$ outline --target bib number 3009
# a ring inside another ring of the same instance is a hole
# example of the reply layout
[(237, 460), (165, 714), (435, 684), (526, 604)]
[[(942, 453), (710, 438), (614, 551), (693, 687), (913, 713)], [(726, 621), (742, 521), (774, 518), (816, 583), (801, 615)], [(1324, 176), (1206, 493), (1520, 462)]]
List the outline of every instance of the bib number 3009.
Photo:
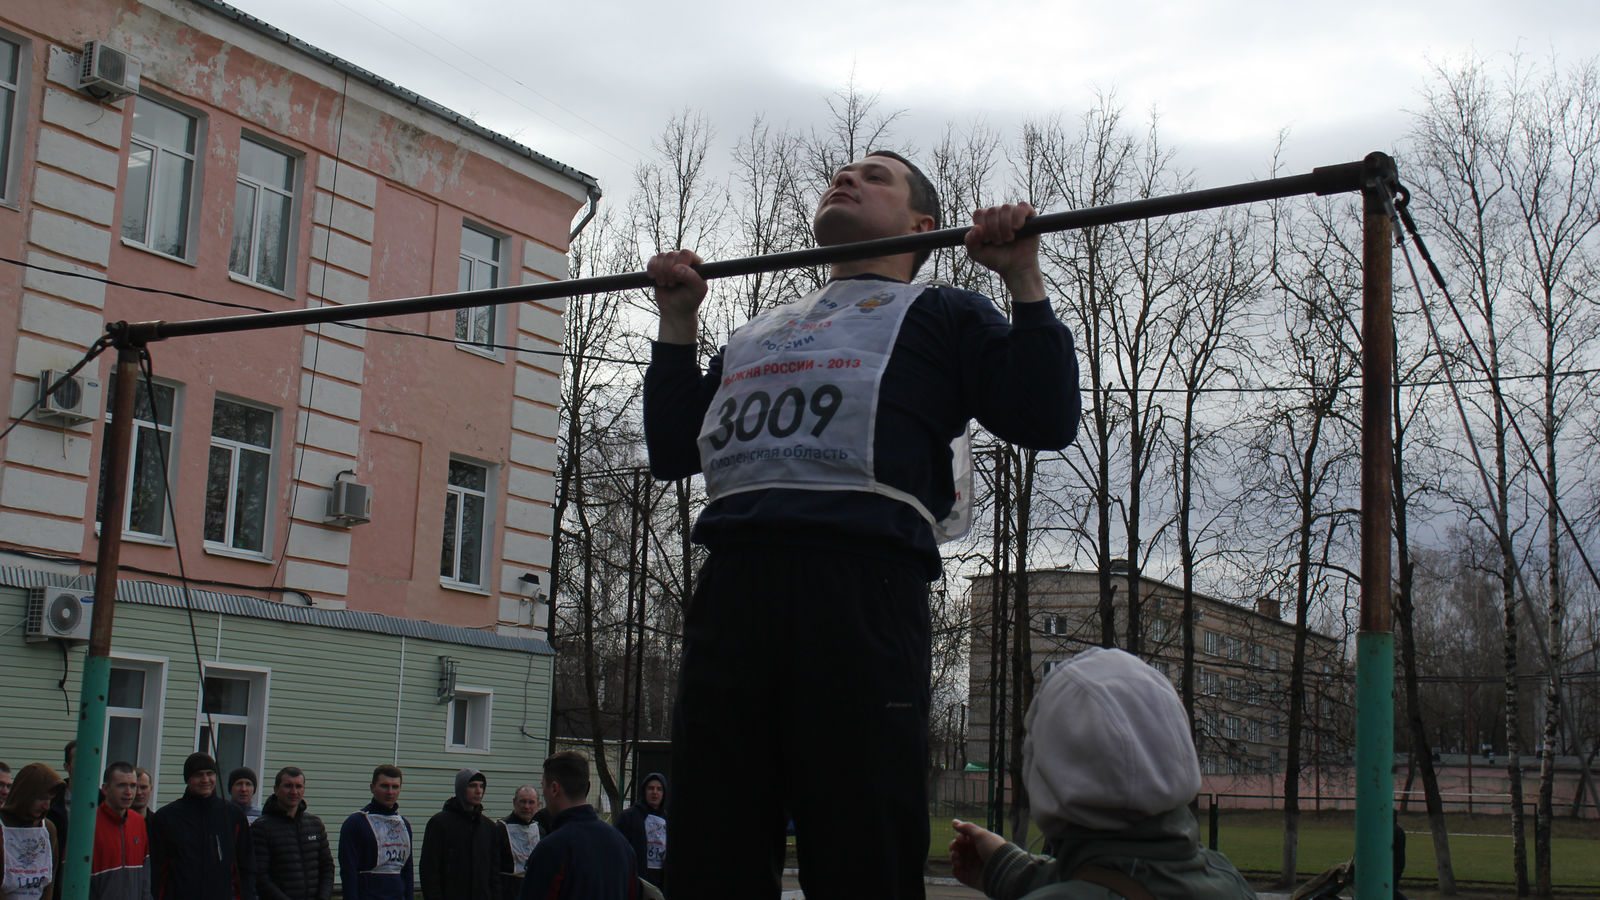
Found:
[(791, 387), (773, 397), (764, 391), (754, 391), (744, 397), (741, 405), (738, 398), (728, 398), (717, 411), (719, 428), (708, 438), (712, 448), (721, 451), (736, 435), (740, 441), (752, 441), (764, 430), (777, 438), (785, 438), (797, 432), (807, 420), (807, 411), (815, 421), (809, 430), (812, 437), (819, 437), (834, 417), (844, 397), (840, 388), (832, 384), (821, 384), (807, 397), (800, 387)]

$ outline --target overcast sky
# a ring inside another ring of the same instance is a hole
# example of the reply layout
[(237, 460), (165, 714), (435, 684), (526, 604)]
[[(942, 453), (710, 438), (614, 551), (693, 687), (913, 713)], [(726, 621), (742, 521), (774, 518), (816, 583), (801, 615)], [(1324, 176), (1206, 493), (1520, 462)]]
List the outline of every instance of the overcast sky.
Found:
[(787, 5), (731, 0), (672, 3), (605, 0), (230, 0), (242, 10), (598, 178), (613, 204), (626, 200), (632, 170), (672, 112), (689, 105), (707, 112), (722, 147), (728, 147), (759, 113), (775, 124), (805, 128), (825, 120), (824, 98), (851, 78), (888, 108), (906, 110), (899, 134), (912, 143), (979, 118), (1006, 130), (1028, 117), (1081, 114), (1097, 91), (1113, 91), (1135, 118), (1158, 109), (1164, 137), (1205, 187), (1263, 175), (1280, 129), (1290, 130), (1289, 171), (1352, 160), (1395, 144), (1431, 68), (1475, 53), (1502, 67), (1510, 51), (1576, 62), (1600, 49), (1600, 16), (1591, 0), (1362, 0), (1302, 7), (1284, 0), (1191, 0), (1187, 2), (1046, 0), (807, 0)]

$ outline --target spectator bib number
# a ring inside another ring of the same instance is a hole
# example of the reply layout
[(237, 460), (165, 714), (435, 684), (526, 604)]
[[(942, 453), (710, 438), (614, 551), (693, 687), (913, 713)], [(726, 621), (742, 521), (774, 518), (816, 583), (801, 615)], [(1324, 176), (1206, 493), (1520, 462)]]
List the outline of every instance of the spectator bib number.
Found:
[(370, 874), (400, 875), (411, 856), (411, 835), (402, 816), (365, 813), (366, 818), (373, 831), (377, 849), (377, 864), (371, 869), (365, 871)]
[(540, 838), (538, 824), (523, 825), (512, 821), (504, 821), (510, 851), (513, 858), (513, 873), (520, 876), (525, 874), (527, 860)]
[(48, 830), (44, 827), (7, 827), (3, 829), (4, 874), (0, 886), (0, 896), (17, 900), (36, 900), (42, 896), (45, 888), (51, 882), (53, 875), (53, 861)]
[[(958, 496), (955, 510), (943, 523), (936, 520), (917, 497), (876, 481), (874, 441), (881, 381), (906, 314), (926, 286), (869, 280), (834, 281), (794, 302), (764, 312), (734, 332), (724, 352), (722, 378), (705, 417), (697, 440), (710, 499), (761, 489), (858, 490), (882, 494), (914, 506), (943, 540), (964, 532), (965, 510), (970, 508), (970, 457), (965, 434), (953, 446)], [(945, 525), (957, 520), (954, 533)]]
[(646, 815), (644, 827), (647, 861), (647, 868), (659, 870), (664, 867), (667, 847), (666, 819), (656, 815)]

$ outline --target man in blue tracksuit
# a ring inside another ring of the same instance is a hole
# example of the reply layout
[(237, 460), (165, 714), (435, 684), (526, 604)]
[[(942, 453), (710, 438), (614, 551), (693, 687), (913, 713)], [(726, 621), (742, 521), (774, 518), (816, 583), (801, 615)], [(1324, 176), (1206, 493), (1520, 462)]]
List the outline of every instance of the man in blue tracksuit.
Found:
[(523, 900), (633, 900), (641, 895), (634, 853), (626, 838), (616, 829), (602, 821), (588, 800), (589, 770), (587, 758), (567, 750), (544, 761), (543, 788), (546, 809), (554, 813), (549, 834), (542, 838), (528, 857), (521, 896)]
[[(692, 535), (711, 550), (686, 613), (684, 651), (673, 721), (671, 865), (667, 893), (675, 900), (712, 896), (777, 897), (787, 816), (793, 814), (802, 886), (808, 896), (923, 897), (922, 872), (929, 840), (925, 780), (930, 653), (927, 583), (942, 571), (938, 542), (963, 532), (971, 500), (968, 426), (974, 418), (998, 438), (1036, 449), (1062, 448), (1074, 438), (1079, 412), (1077, 363), (1071, 334), (1052, 312), (1039, 268), (1037, 239), (1015, 237), (1033, 208), (1021, 203), (978, 210), (966, 240), (968, 255), (1000, 276), (1013, 302), (1010, 322), (985, 296), (957, 289), (909, 284), (927, 254), (905, 253), (835, 264), (824, 288), (763, 313), (737, 330), (703, 372), (697, 360), (698, 307), (708, 291), (689, 250), (659, 254), (646, 267), (657, 286), (660, 329), (644, 384), (644, 424), (652, 472), (664, 480), (704, 473), (709, 501)], [(935, 230), (941, 221), (938, 200), (929, 179), (899, 155), (879, 152), (841, 167), (816, 209), (812, 229), (819, 245), (833, 245)], [(817, 762), (839, 755), (838, 735), (849, 735), (852, 752), (851, 829), (837, 828), (837, 772)], [(744, 798), (755, 806), (736, 818), (725, 813), (726, 786), (777, 785)]]
[(342, 893), (345, 900), (414, 900), (414, 875), (411, 825), (397, 810), (403, 776), (399, 767), (381, 764), (374, 771), (370, 787), (372, 802), (346, 818), (340, 830), (339, 858)]

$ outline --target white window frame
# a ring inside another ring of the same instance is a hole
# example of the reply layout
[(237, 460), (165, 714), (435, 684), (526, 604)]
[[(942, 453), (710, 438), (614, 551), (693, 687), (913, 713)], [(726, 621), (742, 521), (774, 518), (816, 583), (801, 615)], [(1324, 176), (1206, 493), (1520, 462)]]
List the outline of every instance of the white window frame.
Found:
[[(465, 291), (485, 290), (506, 285), (507, 258), (510, 241), (508, 236), (479, 224), (463, 221), (461, 247), (457, 262), (468, 266), (468, 284), (461, 286), (458, 267), (458, 290)], [(456, 343), (459, 348), (498, 359), (498, 348), (489, 345), (503, 342), (505, 325), (502, 307), (491, 305), (483, 307), (471, 307), (457, 310), (453, 330)], [(487, 259), (467, 249), (466, 242), (469, 231), (493, 240), (496, 259)], [(462, 316), (472, 317), (485, 312), (489, 318), (487, 336), (480, 341), (471, 333), (463, 335)], [(493, 270), (493, 283), (485, 285), (473, 283), (479, 265), (486, 265)]]
[[(151, 772), (152, 793), (151, 808), (156, 806), (155, 790), (159, 780), (163, 721), (165, 715), (166, 681), (168, 660), (164, 657), (122, 653), (114, 653), (111, 658), (111, 669), (141, 670), (145, 676), (142, 708), (108, 706), (102, 746), (108, 748), (111, 722), (113, 718), (140, 718), (139, 758), (148, 761), (126, 760)], [(107, 765), (118, 760), (106, 758)]]
[[(448, 518), (451, 497), (455, 497), (455, 528), (456, 540), (452, 564), (453, 574), (440, 573), (440, 583), (444, 587), (469, 591), (475, 593), (487, 593), (488, 576), (491, 566), (495, 519), (496, 467), (482, 461), (462, 456), (450, 455), (449, 462), (473, 466), (483, 470), (485, 487), (482, 491), (450, 483), (448, 465), (446, 469), (446, 496), (445, 511)], [(483, 521), (479, 524), (481, 550), (476, 582), (461, 577), (461, 538), (465, 506), (464, 499), (469, 496), (481, 497), (483, 501)], [(445, 533), (441, 530), (441, 552)]]
[[(231, 456), (223, 541), (203, 540), (207, 552), (257, 559), (267, 559), (273, 546), (273, 536), (277, 470), (279, 455), (281, 417), (278, 410), (272, 407), (228, 395), (219, 394), (213, 400), (212, 423), (207, 452), (207, 478), (205, 489), (207, 503), (210, 490), (209, 456), (212, 449), (222, 448), (228, 450)], [(240, 452), (262, 452), (263, 447), (228, 438), (218, 437), (215, 432), (215, 409), (220, 401), (268, 412), (272, 417), (271, 435), (272, 445), (266, 448), (268, 476), (263, 503), (265, 512), (262, 527), (262, 548), (258, 550), (235, 547), (234, 525), (238, 490)], [(202, 513), (202, 535), (206, 523)]]
[[(260, 181), (236, 168), (236, 184), (252, 189), (257, 197), (252, 218), (247, 270), (244, 274), (233, 270), (230, 261), (229, 274), (232, 279), (271, 291), (292, 295), (296, 281), (296, 252), (300, 209), (299, 204), (304, 168), (304, 155), (296, 153), (275, 142), (247, 131), (240, 134), (240, 156), (243, 156), (243, 144), (247, 142), (287, 158), (290, 166), (290, 187), (286, 189)], [(284, 283), (282, 287), (276, 287), (261, 280), (256, 270), (262, 229), (262, 204), (258, 201), (262, 192), (268, 192), (287, 199), (288, 226), (284, 251)], [(232, 246), (230, 233), (230, 256)]]
[[(163, 107), (193, 120), (195, 149), (190, 151), (180, 147), (171, 147), (133, 132), (130, 125), (129, 162), (136, 146), (151, 151), (152, 169), (148, 185), (145, 205), (144, 240), (133, 238), (121, 232), (122, 222), (118, 225), (123, 243), (166, 258), (193, 264), (196, 254), (197, 223), (203, 190), (203, 163), (207, 137), (207, 117), (198, 110), (166, 98), (140, 92), (133, 103), (147, 102)], [(174, 255), (161, 250), (151, 243), (151, 227), (154, 216), (153, 201), (160, 194), (158, 186), (164, 170), (161, 161), (163, 152), (191, 161), (191, 179), (182, 254)], [(131, 122), (133, 107), (131, 103), (126, 110)], [(127, 162), (124, 166), (124, 189), (128, 188), (126, 181)]]
[[(266, 745), (271, 671), (268, 667), (229, 663), (203, 662), (202, 667), (202, 679), (196, 694), (196, 721), (192, 745), (196, 751), (209, 753), (215, 758), (215, 748), (202, 745), (203, 735), (210, 724), (243, 724), (246, 730), (245, 749), (243, 763), (258, 773), (264, 771), (264, 750)], [(248, 711), (245, 716), (214, 714), (206, 715), (204, 704), (204, 680), (207, 676), (249, 681)], [(220, 782), (226, 771), (218, 773)]]
[[(182, 385), (156, 378), (154, 385), (157, 390), (165, 388), (173, 392), (171, 422), (163, 426), (160, 422), (137, 418), (137, 405), (134, 421), (123, 515), (122, 534), (125, 539), (167, 545), (172, 545), (171, 505), (165, 495), (162, 500), (162, 531), (158, 534), (132, 530), (130, 524), (138, 465), (139, 439), (145, 431), (152, 430), (167, 437), (166, 468), (163, 490), (175, 485), (179, 445), (177, 436), (181, 431)], [(105, 420), (108, 434), (113, 419), (112, 406), (115, 392), (108, 384)], [(146, 390), (142, 376), (136, 389), (138, 398), (145, 398)], [(103, 455), (101, 464), (102, 472), (108, 463)], [(102, 526), (97, 514), (97, 528)]]
[(12, 94), (13, 108), (9, 121), (0, 122), (0, 151), (5, 155), (5, 164), (0, 169), (0, 206), (19, 208), (19, 188), (27, 127), (27, 112), (29, 96), (29, 79), (32, 62), (32, 42), (8, 30), (0, 29), (0, 41), (13, 45), (17, 51), (17, 75), (15, 81), (7, 81), (5, 74), (0, 74), (0, 92)]
[[(446, 706), (446, 726), (444, 738), (444, 750), (453, 753), (490, 754), (493, 717), (493, 690), (488, 688), (457, 685), (454, 696)], [(467, 743), (456, 743), (455, 738), (458, 710), (462, 704), (466, 704), (469, 718), (465, 726), (468, 730)], [(475, 707), (480, 718), (477, 722), (472, 721)]]

